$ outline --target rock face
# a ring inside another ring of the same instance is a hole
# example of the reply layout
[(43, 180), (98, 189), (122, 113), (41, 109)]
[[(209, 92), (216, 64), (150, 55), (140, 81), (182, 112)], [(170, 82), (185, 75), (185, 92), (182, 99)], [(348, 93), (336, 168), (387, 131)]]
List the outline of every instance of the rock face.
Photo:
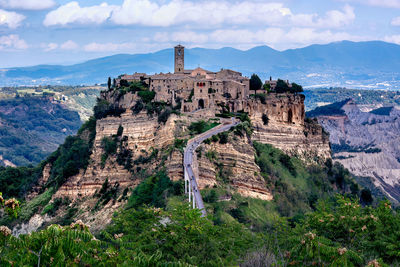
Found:
[(330, 140), (332, 144), (333, 156), (335, 160), (340, 162), (354, 174), (361, 177), (372, 177), (373, 183), (385, 193), (387, 197), (395, 201), (400, 201), (400, 111), (394, 108), (382, 108), (368, 112), (362, 112), (353, 100), (347, 100), (340, 109), (344, 111), (344, 115), (332, 115), (326, 114), (318, 116), (318, 120), (330, 134)]
[[(95, 191), (100, 189), (106, 179), (113, 185), (117, 182), (121, 188), (132, 187), (136, 186), (140, 181), (134, 178), (129, 171), (117, 163), (115, 157), (109, 157), (105, 163), (104, 167), (102, 167), (101, 158), (104, 153), (102, 145), (102, 141), (104, 137), (111, 137), (117, 134), (119, 126), (123, 127), (121, 146), (132, 153), (132, 159), (134, 160), (140, 157), (148, 157), (152, 150), (156, 148), (161, 149), (169, 145), (173, 144), (174, 140), (175, 116), (171, 116), (165, 125), (159, 125), (156, 118), (149, 118), (145, 112), (139, 114), (134, 116), (130, 110), (119, 117), (107, 117), (97, 121), (96, 130), (96, 136), (89, 165), (86, 170), (81, 170), (79, 174), (72, 177), (59, 189), (55, 196), (58, 197), (67, 197), (71, 199), (94, 195)], [(121, 147), (118, 147), (117, 153), (121, 153)]]
[(195, 166), (194, 171), (198, 173), (200, 178), (199, 185), (200, 188), (212, 187), (223, 180), (228, 181), (237, 191), (240, 195), (267, 200), (272, 200), (273, 196), (267, 188), (264, 178), (260, 174), (260, 169), (255, 163), (255, 151), (249, 141), (246, 137), (239, 137), (231, 133), (227, 144), (213, 143), (202, 145), (199, 152), (195, 156), (197, 159), (198, 166)]
[(50, 176), (52, 165), (49, 163), (45, 165), (43, 169), (42, 174), (37, 183), (32, 189), (30, 193), (26, 196), (26, 200), (28, 201), (32, 199), (37, 196), (41, 189), (47, 182)]
[[(189, 125), (195, 121), (213, 119), (220, 110), (206, 109), (179, 115), (171, 114), (166, 122), (158, 122), (158, 115), (149, 116), (145, 110), (133, 114), (132, 109), (138, 101), (137, 93), (127, 93), (121, 96), (116, 90), (101, 93), (101, 98), (119, 111), (118, 116), (107, 116), (96, 121), (96, 133), (88, 166), (76, 175), (69, 177), (53, 196), (53, 200), (57, 198), (67, 198), (80, 207), (80, 211), (77, 217), (90, 225), (95, 231), (111, 220), (113, 212), (124, 204), (126, 200), (111, 201), (99, 209), (93, 209), (98, 203), (98, 194), (106, 183), (117, 189), (119, 197), (126, 188), (134, 188), (148, 175), (155, 171), (158, 166), (163, 165), (169, 177), (174, 181), (183, 180), (183, 154), (180, 148), (174, 145), (177, 139), (190, 139)], [(227, 184), (242, 196), (271, 200), (273, 197), (266, 185), (265, 179), (260, 175), (260, 170), (255, 161), (254, 141), (271, 144), (293, 155), (297, 155), (312, 162), (329, 158), (330, 154), (328, 139), (318, 124), (304, 123), (304, 97), (300, 95), (283, 95), (268, 94), (265, 101), (248, 99), (243, 105), (244, 111), (248, 113), (255, 130), (251, 138), (246, 135), (240, 136), (230, 132), (227, 143), (213, 142), (203, 143), (197, 155), (197, 166), (194, 166), (194, 171), (199, 173), (198, 185), (201, 189), (222, 184)], [(105, 158), (104, 137), (116, 141), (117, 147), (114, 153)], [(133, 167), (129, 168), (118, 160), (120, 155), (125, 153), (130, 155)], [(42, 182), (47, 180), (51, 171), (51, 166), (44, 167)], [(89, 134), (81, 133), (83, 139)]]
[(266, 97), (265, 104), (255, 100), (249, 101), (246, 110), (249, 114), (254, 128), (252, 139), (259, 142), (273, 145), (291, 155), (296, 156), (306, 161), (313, 162), (322, 162), (331, 157), (330, 153), (329, 136), (323, 132), (323, 128), (319, 125), (310, 121), (305, 121), (304, 95), (282, 94), (279, 95), (271, 94)]

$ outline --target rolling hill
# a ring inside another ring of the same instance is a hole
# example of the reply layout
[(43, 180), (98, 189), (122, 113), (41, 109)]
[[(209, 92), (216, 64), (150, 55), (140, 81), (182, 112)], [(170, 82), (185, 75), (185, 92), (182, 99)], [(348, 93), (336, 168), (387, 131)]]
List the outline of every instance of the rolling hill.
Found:
[[(244, 51), (231, 48), (212, 49), (196, 48), (186, 50), (186, 68), (194, 68), (200, 66), (207, 69), (216, 70), (223, 68), (235, 69), (249, 75), (256, 72), (265, 80), (271, 76), (294, 80), (306, 86), (316, 86), (321, 85), (334, 86), (363, 87), (387, 89), (393, 89), (400, 88), (400, 45), (378, 41), (360, 42), (341, 41), (324, 45), (313, 45), (303, 48), (278, 51), (266, 46), (260, 46)], [(147, 54), (121, 54), (100, 58), (69, 66), (53, 65), (42, 65), (27, 67), (6, 69), (0, 73), (0, 86), (12, 85), (53, 84), (85, 84), (104, 83), (108, 76), (117, 76), (123, 73), (144, 72), (151, 73), (173, 71), (173, 48)]]

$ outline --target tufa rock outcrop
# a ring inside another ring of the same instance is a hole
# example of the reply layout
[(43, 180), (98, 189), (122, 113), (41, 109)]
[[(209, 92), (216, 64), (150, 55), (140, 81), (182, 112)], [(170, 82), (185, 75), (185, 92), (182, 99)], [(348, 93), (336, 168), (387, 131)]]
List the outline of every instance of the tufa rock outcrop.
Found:
[[(177, 139), (183, 140), (191, 138), (188, 128), (192, 123), (201, 120), (215, 119), (215, 114), (220, 113), (220, 109), (205, 109), (179, 115), (171, 114), (165, 122), (160, 122), (155, 112), (152, 116), (144, 109), (134, 112), (136, 105), (140, 99), (137, 92), (129, 92), (122, 95), (116, 90), (101, 93), (101, 100), (118, 112), (97, 119), (94, 140), (88, 166), (77, 174), (68, 178), (52, 197), (52, 201), (59, 198), (68, 198), (72, 204), (81, 208), (75, 217), (90, 225), (93, 230), (98, 230), (104, 225), (110, 222), (113, 212), (124, 204), (127, 198), (119, 197), (128, 189), (134, 189), (145, 177), (164, 166), (169, 177), (174, 181), (183, 180), (183, 153), (175, 144)], [(267, 94), (265, 101), (252, 99), (243, 102), (244, 112), (248, 113), (254, 129), (251, 137), (246, 135), (240, 136), (230, 132), (227, 143), (211, 142), (202, 145), (197, 155), (197, 166), (193, 169), (200, 174), (199, 185), (201, 189), (218, 185), (222, 183), (227, 184), (242, 196), (271, 200), (273, 197), (255, 162), (255, 153), (252, 143), (254, 141), (271, 144), (292, 155), (296, 155), (311, 162), (320, 162), (330, 157), (330, 150), (327, 136), (318, 124), (304, 121), (304, 96), (289, 94)], [(118, 193), (116, 199), (98, 208), (98, 194), (106, 183)], [(116, 150), (106, 157), (103, 142), (106, 137), (116, 143)], [(45, 183), (51, 172), (51, 165), (46, 165), (41, 182)], [(81, 138), (88, 138), (89, 133), (81, 132)]]

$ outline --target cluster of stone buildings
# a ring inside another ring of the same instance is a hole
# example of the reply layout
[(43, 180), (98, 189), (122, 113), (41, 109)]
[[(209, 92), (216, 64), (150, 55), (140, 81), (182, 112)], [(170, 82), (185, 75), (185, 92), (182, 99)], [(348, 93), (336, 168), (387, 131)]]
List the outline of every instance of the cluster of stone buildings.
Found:
[(249, 96), (250, 82), (249, 78), (245, 77), (239, 72), (222, 68), (219, 72), (214, 72), (203, 69), (199, 67), (193, 70), (186, 70), (184, 67), (184, 47), (180, 45), (175, 47), (175, 69), (174, 73), (164, 73), (149, 75), (142, 73), (136, 73), (132, 75), (123, 75), (116, 79), (117, 87), (122, 79), (129, 82), (138, 81), (145, 81), (149, 86), (150, 90), (156, 92), (156, 101), (163, 101), (174, 105), (180, 98), (182, 106), (182, 112), (190, 112), (207, 108), (215, 108), (219, 105), (228, 105), (231, 111), (242, 110)]

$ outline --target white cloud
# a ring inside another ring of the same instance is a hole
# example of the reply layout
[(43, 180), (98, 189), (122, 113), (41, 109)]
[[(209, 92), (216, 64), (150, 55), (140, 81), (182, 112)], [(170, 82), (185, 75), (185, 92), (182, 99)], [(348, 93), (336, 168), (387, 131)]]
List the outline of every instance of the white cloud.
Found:
[(293, 25), (300, 27), (307, 27), (330, 28), (339, 28), (350, 24), (354, 21), (356, 17), (354, 12), (354, 8), (348, 5), (344, 6), (343, 11), (335, 10), (328, 11), (325, 15), (325, 17), (320, 17), (316, 14), (309, 15), (305, 14), (295, 15), (292, 17)]
[(11, 9), (33, 10), (39, 10), (48, 9), (54, 6), (55, 6), (55, 2), (52, 0), (0, 0), (0, 7)]
[(60, 45), (60, 49), (65, 50), (75, 50), (79, 48), (78, 44), (71, 40), (69, 40), (64, 43)]
[(400, 8), (400, 0), (338, 0), (336, 1), (347, 2), (356, 2), (358, 3), (367, 5), (372, 6), (387, 8)]
[(47, 14), (43, 23), (45, 26), (62, 25), (62, 26), (73, 23), (84, 24), (100, 24), (104, 22), (109, 18), (111, 13), (115, 8), (115, 6), (104, 3), (98, 5), (87, 7), (81, 7), (78, 2), (74, 1), (61, 6), (55, 10), (52, 11)]
[(98, 43), (94, 42), (84, 46), (84, 50), (88, 52), (112, 52), (124, 50), (130, 50), (135, 48), (137, 46), (133, 43)]
[(384, 41), (392, 43), (399, 44), (400, 46), (400, 35), (392, 35), (390, 36), (385, 36)]
[(400, 8), (400, 0), (367, 0), (367, 3), (372, 6), (384, 7), (391, 8)]
[(42, 45), (41, 43), (41, 48), (42, 46), (43, 50), (47, 52), (55, 50), (60, 46), (56, 43), (43, 43)]
[(400, 26), (400, 17), (398, 17), (394, 18), (391, 22), (391, 25), (396, 26)]
[(4, 36), (0, 36), (0, 50), (11, 49), (23, 50), (28, 48), (28, 46), (26, 42), (22, 39), (20, 39), (18, 35), (12, 34), (10, 35)]
[(6, 25), (10, 28), (14, 29), (20, 26), (21, 22), (25, 19), (25, 16), (22, 15), (15, 12), (11, 12), (0, 9), (0, 26), (2, 25)]
[(231, 25), (257, 25), (261, 24), (267, 26), (294, 26), (328, 28), (337, 28), (350, 24), (355, 18), (354, 10), (351, 6), (347, 5), (341, 10), (332, 10), (321, 16), (317, 14), (293, 14), (291, 10), (282, 3), (245, 1), (242, 2), (238, 1), (233, 2), (224, 0), (220, 1), (211, 0), (209, 1), (204, 1), (173, 0), (168, 2), (152, 0), (124, 0), (121, 6), (109, 5), (105, 3), (98, 5), (86, 7), (80, 7), (79, 3), (74, 1), (61, 6), (57, 9), (48, 13), (44, 21), (44, 25), (48, 26), (55, 25), (65, 25), (73, 23), (87, 24), (92, 23), (99, 24), (109, 20), (119, 25), (136, 25), (166, 27), (174, 25), (186, 25), (184, 26), (196, 25), (197, 27), (208, 28), (218, 25), (226, 24)]
[(161, 26), (165, 27), (178, 24), (187, 23), (192, 23), (207, 27), (214, 25), (227, 24), (241, 25), (246, 24), (253, 25), (261, 23), (274, 26), (289, 25), (296, 25), (299, 23), (303, 26), (332, 28), (333, 27), (340, 27), (351, 23), (355, 18), (354, 9), (348, 5), (345, 6), (343, 11), (333, 10), (326, 13), (325, 17), (321, 17), (316, 14), (293, 14), (290, 9), (286, 7), (281, 3), (266, 3), (245, 1), (245, 2), (210, 1), (194, 2), (179, 0), (173, 0), (167, 4), (161, 5), (149, 0), (125, 0), (122, 6), (119, 7), (112, 13), (111, 20), (117, 24), (125, 25), (138, 24), (149, 26)]
[(178, 38), (180, 37), (179, 33), (157, 33), (154, 38), (155, 41), (164, 43), (173, 42), (193, 43), (198, 44), (205, 43), (212, 46), (215, 44), (229, 45), (239, 48), (248, 48), (257, 45), (268, 45), (272, 47), (290, 48), (317, 43), (322, 44), (338, 41), (347, 40), (357, 41), (366, 40), (365, 38), (358, 36), (354, 36), (344, 32), (333, 32), (329, 30), (318, 30), (311, 28), (300, 28), (296, 27), (286, 30), (276, 27), (272, 27), (261, 30), (253, 31), (245, 29), (227, 29), (215, 30), (208, 35), (201, 33), (190, 32), (190, 38)]

